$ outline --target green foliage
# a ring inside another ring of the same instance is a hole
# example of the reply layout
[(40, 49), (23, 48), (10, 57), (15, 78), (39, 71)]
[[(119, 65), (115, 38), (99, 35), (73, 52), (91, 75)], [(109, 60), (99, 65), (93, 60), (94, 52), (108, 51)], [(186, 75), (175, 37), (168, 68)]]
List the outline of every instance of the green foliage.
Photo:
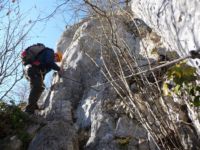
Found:
[(187, 66), (186, 62), (180, 62), (169, 69), (167, 73), (167, 79), (168, 79), (163, 85), (163, 89), (164, 95), (170, 96), (173, 94), (180, 95), (178, 96), (184, 95), (184, 94), (189, 96), (190, 98), (191, 96), (191, 103), (195, 106), (200, 106), (200, 87), (197, 83), (197, 77), (196, 68), (188, 65)]
[(21, 111), (21, 109), (13, 103), (10, 105), (4, 102), (0, 101), (0, 119), (1, 117), (0, 126), (0, 140), (2, 140), (7, 137), (11, 137), (12, 136), (17, 135), (18, 138), (23, 142), (24, 146), (30, 141), (30, 135), (26, 132), (26, 128), (29, 123), (31, 122), (28, 116), (28, 115)]
[(191, 82), (196, 80), (196, 68), (192, 67), (188, 65), (184, 62), (182, 62), (180, 63), (175, 65), (169, 69), (167, 74), (168, 78), (168, 79), (172, 79), (177, 85), (183, 86), (183, 83), (187, 84)]

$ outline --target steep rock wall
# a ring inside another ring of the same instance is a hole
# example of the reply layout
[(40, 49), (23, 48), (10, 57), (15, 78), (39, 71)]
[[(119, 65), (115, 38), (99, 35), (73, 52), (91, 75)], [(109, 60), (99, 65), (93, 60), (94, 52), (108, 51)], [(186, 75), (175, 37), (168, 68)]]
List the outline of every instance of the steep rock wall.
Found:
[[(200, 2), (197, 0), (183, 0), (179, 1), (175, 0), (135, 0), (131, 2), (131, 6), (134, 13), (138, 17), (146, 22), (149, 26), (155, 30), (157, 34), (161, 36), (165, 44), (165, 47), (169, 49), (170, 50), (174, 50), (178, 52), (180, 56), (185, 56), (191, 50), (195, 50), (199, 48), (200, 46), (199, 28), (200, 22), (199, 18), (200, 16), (199, 7), (200, 9)], [(193, 62), (193, 66), (197, 64)]]
[[(179, 1), (175, 0), (133, 0), (131, 3), (132, 10), (137, 17), (145, 21), (162, 39), (163, 43), (168, 51), (175, 51), (182, 57), (188, 55), (189, 51), (194, 50), (198, 50), (200, 47), (200, 38), (199, 34), (200, 28), (199, 29), (200, 22), (199, 17), (200, 19), (200, 12), (199, 10), (200, 6), (200, 2), (197, 0), (183, 0)], [(193, 112), (191, 107), (189, 109), (189, 113), (197, 129), (199, 137), (200, 136), (199, 121), (195, 121), (198, 115)], [(190, 59), (188, 63), (196, 67), (199, 74), (199, 66), (200, 62), (198, 58), (194, 60)]]
[[(169, 100), (165, 102), (160, 99), (158, 95), (153, 97), (146, 91), (138, 92), (137, 86), (134, 82), (130, 82), (131, 95), (136, 103), (133, 102), (133, 108), (127, 110), (121, 103), (121, 99), (119, 95), (111, 84), (107, 84), (107, 80), (103, 73), (105, 66), (103, 59), (103, 52), (106, 56), (108, 50), (104, 46), (108, 40), (103, 32), (106, 30), (106, 26), (102, 26), (102, 20), (97, 18), (90, 18), (85, 21), (66, 30), (58, 43), (58, 49), (64, 52), (64, 58), (62, 64), (65, 74), (61, 77), (55, 74), (54, 77), (51, 90), (40, 100), (45, 109), (38, 113), (49, 121), (47, 125), (41, 129), (30, 144), (29, 149), (58, 149), (75, 150), (79, 149), (96, 150), (122, 150), (126, 149), (137, 150), (154, 150), (159, 149), (159, 142), (150, 134), (149, 130), (144, 124), (143, 116), (138, 109), (140, 109), (157, 133), (159, 135), (159, 118), (167, 122), (161, 130), (167, 130), (166, 135), (160, 135), (165, 141), (175, 145), (184, 145), (185, 149), (199, 148), (198, 140), (195, 129), (186, 124), (181, 123), (188, 120), (187, 115), (184, 111), (177, 110), (180, 104)], [(166, 49), (160, 37), (140, 19), (132, 20), (119, 15), (112, 18), (116, 23), (116, 32), (119, 37), (120, 47), (127, 46), (135, 58), (134, 65), (139, 66), (142, 71), (148, 69), (148, 63), (157, 63), (158, 56), (151, 55), (151, 50), (156, 47), (163, 53), (163, 49)], [(175, 123), (180, 134), (180, 143), (175, 144), (166, 137), (178, 138), (173, 136), (173, 127), (171, 123)], [(154, 111), (159, 112), (158, 116), (153, 116), (148, 109), (151, 106)], [(143, 85), (143, 88), (149, 90), (153, 89), (152, 85)], [(138, 25), (143, 34), (138, 35), (137, 29)], [(123, 94), (124, 100), (129, 99)], [(168, 107), (161, 105), (166, 102)], [(171, 114), (167, 113), (166, 109), (170, 110)], [(115, 56), (112, 52), (110, 56)], [(137, 22), (137, 27), (134, 23)], [(171, 131), (169, 136), (168, 131)], [(118, 70), (119, 66), (115, 69)]]

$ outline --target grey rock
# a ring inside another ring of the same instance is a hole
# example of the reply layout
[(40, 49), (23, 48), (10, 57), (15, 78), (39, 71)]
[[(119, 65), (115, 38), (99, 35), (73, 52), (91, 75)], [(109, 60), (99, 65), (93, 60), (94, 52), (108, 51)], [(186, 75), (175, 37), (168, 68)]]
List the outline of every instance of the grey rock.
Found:
[[(150, 95), (152, 86), (141, 83), (144, 87), (137, 88), (135, 80), (128, 80), (126, 86), (120, 81), (116, 81), (122, 88), (117, 88), (120, 92), (129, 87), (132, 95), (131, 102), (125, 92), (120, 96), (107, 81), (102, 73), (104, 70), (104, 63), (106, 63), (114, 68), (120, 68), (116, 65), (115, 58), (115, 51), (116, 53), (120, 50), (116, 48), (103, 50), (102, 45), (107, 44), (107, 39), (102, 32), (102, 25), (98, 19), (91, 18), (82, 22), (75, 27), (71, 27), (64, 32), (58, 44), (58, 49), (64, 52), (63, 64), (64, 73), (63, 77), (54, 76), (51, 89), (40, 103), (44, 106), (44, 110), (38, 113), (43, 116), (49, 121), (46, 126), (42, 128), (34, 138), (29, 147), (29, 150), (41, 149), (56, 150), (58, 149), (75, 150), (79, 149), (78, 144), (78, 140), (80, 140), (82, 149), (91, 150), (158, 150), (157, 142), (161, 139), (156, 139), (142, 126), (147, 123), (153, 131), (152, 132), (159, 135), (163, 141), (167, 141), (171, 130), (177, 130), (180, 135), (182, 144), (187, 149), (192, 149), (191, 144), (198, 143), (196, 132), (197, 128), (178, 126), (174, 129), (173, 125), (180, 121), (178, 108), (181, 102), (174, 105), (173, 99), (168, 101), (164, 100), (161, 101), (159, 96), (155, 94)], [(148, 63), (157, 61), (156, 57), (151, 54), (152, 49), (159, 45), (159, 48), (166, 51), (165, 44), (161, 43), (161, 37), (156, 34), (152, 30), (145, 22), (140, 19), (135, 19), (135, 24), (131, 19), (128, 26), (131, 27), (131, 32), (124, 25), (124, 23), (119, 17), (113, 18), (117, 24), (116, 33), (123, 40), (118, 40), (121, 49), (125, 49), (128, 47), (129, 51), (134, 57), (133, 67), (142, 66), (136, 69), (141, 71), (149, 69)], [(125, 69), (124, 74), (129, 75), (137, 70), (129, 70), (126, 63), (120, 65)], [(125, 105), (120, 105), (121, 99), (132, 107), (128, 110)], [(117, 102), (118, 99), (121, 111), (113, 108)], [(103, 58), (102, 53), (109, 54), (109, 60), (114, 59), (113, 61), (108, 61), (107, 56)], [(128, 117), (129, 110), (134, 116), (134, 120)], [(142, 34), (138, 35), (137, 25), (142, 30)], [(98, 44), (99, 37), (102, 37), (102, 44)], [(185, 116), (185, 112), (182, 112), (181, 116)], [(152, 35), (154, 43), (150, 40)], [(143, 80), (147, 80), (142, 75)], [(159, 122), (163, 120), (163, 125)], [(160, 134), (162, 130), (164, 134)], [(153, 112), (157, 115), (152, 115)], [(168, 113), (170, 110), (170, 116)]]
[(141, 125), (138, 121), (134, 120), (132, 120), (126, 116), (122, 117), (118, 119), (115, 131), (115, 136), (120, 137), (134, 137), (140, 139), (138, 138), (143, 138), (147, 137), (147, 133), (146, 131)]
[(20, 150), (21, 149), (23, 144), (21, 140), (16, 137), (18, 136), (14, 136), (10, 138), (10, 141), (8, 146), (7, 149), (12, 150)]
[(34, 124), (36, 125), (30, 125), (32, 126), (28, 127), (27, 132), (28, 134), (33, 135), (37, 132), (40, 127), (40, 125), (38, 124)]
[(34, 138), (30, 144), (28, 150), (62, 150), (77, 150), (79, 149), (78, 146), (77, 136), (73, 127), (68, 123), (61, 121), (53, 121), (41, 129), (40, 131)]

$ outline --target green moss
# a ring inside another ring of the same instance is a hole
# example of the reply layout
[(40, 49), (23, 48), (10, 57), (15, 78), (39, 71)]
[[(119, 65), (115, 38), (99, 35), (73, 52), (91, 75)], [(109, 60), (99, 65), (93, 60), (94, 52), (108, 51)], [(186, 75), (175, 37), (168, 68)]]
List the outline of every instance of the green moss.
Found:
[(167, 81), (164, 82), (163, 87), (163, 92), (165, 96), (171, 96), (174, 94), (175, 94), (181, 97), (186, 96), (187, 96), (193, 106), (200, 107), (200, 87), (197, 81), (199, 81), (197, 71), (195, 67), (191, 66), (188, 65), (186, 61), (184, 61), (179, 63), (178, 63), (171, 67), (167, 72)]
[(27, 133), (26, 128), (30, 125), (31, 121), (28, 115), (23, 112), (22, 112), (20, 108), (14, 104), (7, 104), (1, 101), (0, 102), (0, 119), (1, 117), (0, 126), (0, 140), (3, 141), (7, 139), (9, 137), (16, 136), (22, 141), (23, 145), (23, 149), (26, 149), (28, 145), (29, 142), (31, 141), (32, 137)]

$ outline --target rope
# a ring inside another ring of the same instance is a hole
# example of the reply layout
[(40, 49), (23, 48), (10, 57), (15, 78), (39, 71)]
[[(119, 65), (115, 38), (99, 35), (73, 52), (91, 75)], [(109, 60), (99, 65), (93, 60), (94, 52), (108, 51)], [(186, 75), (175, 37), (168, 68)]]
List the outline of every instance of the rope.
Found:
[(79, 84), (83, 84), (80, 82), (75, 80), (65, 76), (59, 76), (62, 78), (68, 79)]
[[(82, 83), (80, 82), (65, 76), (61, 76), (61, 78), (64, 78), (70, 80), (79, 84), (82, 85)], [(91, 86), (88, 87), (98, 92), (99, 91), (101, 90), (98, 90), (95, 88)]]
[[(147, 70), (142, 71), (134, 74), (129, 75), (124, 77), (123, 79), (125, 79), (135, 76), (145, 73), (149, 72), (150, 70), (151, 72), (164, 67), (174, 64), (181, 61), (192, 57), (193, 56), (190, 55), (180, 58), (174, 60), (164, 64), (157, 66), (153, 68), (151, 68)], [(96, 85), (91, 86), (93, 87), (97, 87), (102, 86), (106, 84), (109, 84), (120, 80), (122, 79), (115, 79), (117, 80), (113, 80), (102, 84)], [(198, 57), (199, 58), (200, 60), (200, 57)]]
[[(179, 58), (164, 64), (157, 66), (153, 68), (151, 68), (147, 70), (141, 71), (137, 73), (126, 76), (123, 79), (126, 79), (134, 76), (135, 76), (146, 73), (150, 71), (151, 71), (151, 72), (164, 67), (174, 64), (181, 61), (189, 58), (195, 59), (197, 59), (195, 58), (200, 59), (200, 47), (199, 49), (191, 51), (190, 50), (190, 55), (184, 56), (186, 57)], [(118, 79), (114, 80), (101, 84), (89, 86), (91, 87), (88, 87), (96, 91), (100, 91), (95, 88), (93, 87), (97, 87), (102, 86), (108, 84), (110, 84), (117, 81), (122, 80), (122, 79)], [(65, 76), (60, 76), (63, 78), (68, 79), (79, 84), (83, 84), (80, 82)]]

